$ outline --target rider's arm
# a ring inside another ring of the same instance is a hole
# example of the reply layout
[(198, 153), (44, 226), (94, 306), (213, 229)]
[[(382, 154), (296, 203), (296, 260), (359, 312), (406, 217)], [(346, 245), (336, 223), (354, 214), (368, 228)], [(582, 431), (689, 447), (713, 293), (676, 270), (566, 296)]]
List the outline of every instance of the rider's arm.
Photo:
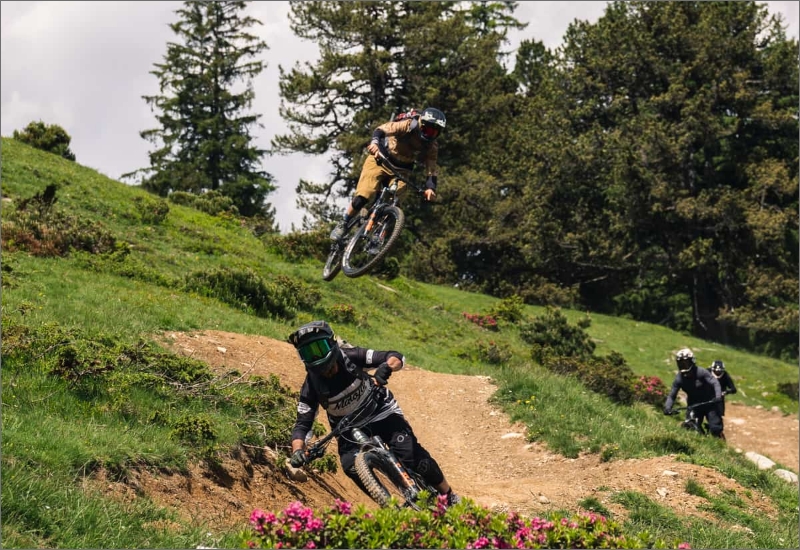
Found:
[(726, 394), (733, 394), (738, 393), (730, 374), (726, 372), (721, 380), (725, 380), (724, 385), (726, 389), (727, 387)]
[(718, 380), (707, 370), (698, 368), (698, 376), (702, 378), (707, 383), (711, 385), (714, 390), (715, 394), (715, 400), (722, 400), (722, 391), (721, 386)]
[(354, 347), (343, 350), (350, 360), (357, 366), (364, 370), (376, 368), (385, 362), (389, 365), (393, 372), (402, 369), (405, 363), (404, 357), (401, 353), (394, 351), (379, 351), (366, 348)]
[(671, 390), (667, 398), (664, 408), (668, 410), (672, 408), (673, 405), (681, 384), (680, 375), (677, 375), (673, 381), (672, 385)]
[(301, 389), (299, 402), (297, 408), (297, 415), (295, 424), (292, 431), (292, 452), (305, 447), (305, 437), (308, 432), (311, 431), (314, 419), (319, 406), (318, 396), (317, 396), (307, 378)]

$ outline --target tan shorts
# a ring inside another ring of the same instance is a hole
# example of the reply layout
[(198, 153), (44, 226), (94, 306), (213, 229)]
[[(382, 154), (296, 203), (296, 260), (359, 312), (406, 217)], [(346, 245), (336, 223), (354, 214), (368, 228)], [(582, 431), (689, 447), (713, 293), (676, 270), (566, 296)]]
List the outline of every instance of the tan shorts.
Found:
[[(384, 183), (388, 185), (392, 176), (391, 172), (387, 169), (378, 165), (374, 156), (369, 154), (363, 166), (357, 186), (355, 195), (365, 197), (370, 204), (374, 199)], [(399, 181), (397, 195), (399, 200), (405, 195), (407, 190), (405, 182)], [(400, 173), (406, 176), (405, 172)]]

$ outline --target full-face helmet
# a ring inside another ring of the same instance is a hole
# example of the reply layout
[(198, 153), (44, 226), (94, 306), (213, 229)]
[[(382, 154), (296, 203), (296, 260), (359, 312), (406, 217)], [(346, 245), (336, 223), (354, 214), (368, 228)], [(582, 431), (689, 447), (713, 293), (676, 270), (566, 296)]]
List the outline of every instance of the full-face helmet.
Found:
[(421, 114), (419, 120), (419, 128), (420, 136), (423, 140), (431, 142), (435, 140), (446, 127), (446, 118), (443, 112), (436, 108), (428, 107)]
[(679, 350), (676, 356), (677, 365), (681, 374), (685, 375), (694, 373), (696, 369), (696, 364), (693, 352), (688, 348), (684, 348)]
[(339, 347), (331, 328), (326, 321), (313, 321), (300, 327), (288, 337), (288, 341), (294, 345), (308, 372), (320, 375), (325, 375), (332, 369), (338, 357)]

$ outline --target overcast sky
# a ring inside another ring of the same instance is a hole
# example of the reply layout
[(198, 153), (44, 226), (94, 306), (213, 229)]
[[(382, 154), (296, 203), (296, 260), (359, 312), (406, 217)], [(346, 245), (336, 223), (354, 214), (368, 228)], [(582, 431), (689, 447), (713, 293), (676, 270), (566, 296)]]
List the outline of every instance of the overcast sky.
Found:
[[(158, 93), (158, 79), (149, 72), (164, 58), (167, 42), (177, 38), (167, 25), (177, 20), (174, 12), (182, 2), (142, 1), (104, 1), (100, 2), (3, 0), (0, 4), (0, 133), (6, 137), (35, 119), (63, 126), (72, 137), (71, 147), (79, 162), (115, 179), (123, 173), (147, 166), (151, 144), (139, 137), (139, 131), (155, 127), (155, 117), (141, 96)], [(278, 66), (288, 69), (297, 62), (316, 61), (318, 50), (314, 44), (295, 37), (288, 25), (289, 2), (252, 2), (248, 12), (264, 24), (255, 30), (271, 48), (263, 54), (267, 67), (254, 82), (255, 96), (253, 111), (261, 114), (264, 127), (254, 131), (257, 146), (269, 149), (271, 137), (288, 131), (279, 114)], [(515, 15), (529, 26), (512, 34), (510, 48), (515, 48), (522, 38), (536, 38), (552, 49), (559, 46), (568, 24), (576, 19), (594, 22), (603, 14), (606, 2), (568, 1), (560, 2), (520, 2)], [(270, 196), (282, 233), (290, 230), (293, 223), (299, 228), (304, 214), (295, 207), (295, 188), (299, 180), (326, 181), (329, 170), (325, 158), (294, 155), (264, 157), (263, 167), (274, 176), (277, 191)], [(790, 37), (798, 37), (798, 1), (766, 2), (771, 12), (784, 15)]]

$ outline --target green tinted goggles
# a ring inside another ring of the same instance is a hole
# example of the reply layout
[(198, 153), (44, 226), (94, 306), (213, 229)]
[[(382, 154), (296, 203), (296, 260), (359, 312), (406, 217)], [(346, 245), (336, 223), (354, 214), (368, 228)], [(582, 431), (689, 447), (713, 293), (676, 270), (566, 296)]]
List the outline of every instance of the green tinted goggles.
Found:
[(316, 340), (298, 347), (298, 352), (302, 360), (306, 363), (313, 363), (325, 358), (333, 348), (333, 344), (331, 340), (327, 338), (324, 339)]

